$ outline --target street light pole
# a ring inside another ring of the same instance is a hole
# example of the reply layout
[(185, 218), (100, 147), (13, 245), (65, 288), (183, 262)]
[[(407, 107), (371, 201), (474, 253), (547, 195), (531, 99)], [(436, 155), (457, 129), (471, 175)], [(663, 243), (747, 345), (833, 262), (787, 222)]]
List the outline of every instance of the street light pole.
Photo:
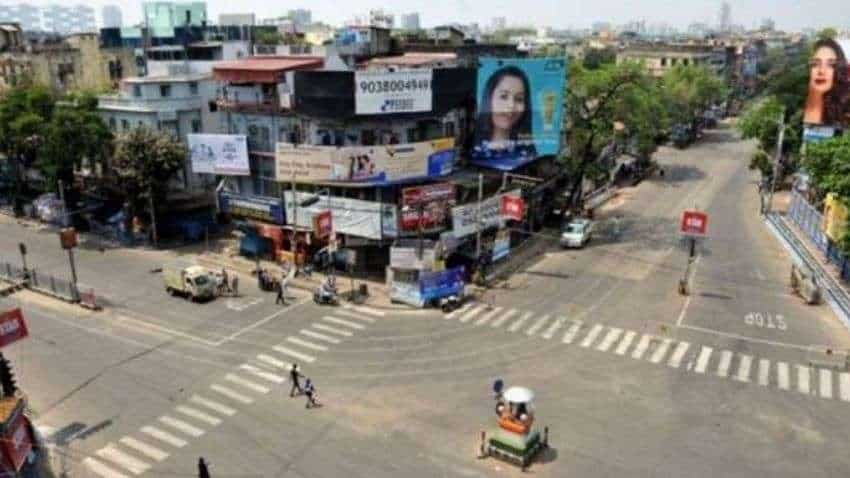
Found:
[(152, 230), (152, 237), (154, 248), (158, 248), (157, 228), (156, 224), (155, 211), (154, 201), (152, 187), (149, 190), (149, 203), (151, 220)]
[(478, 178), (478, 200), (476, 208), (476, 216), (475, 220), (476, 228), (476, 261), (480, 261), (481, 251), (481, 205), (483, 197), (483, 174), (479, 173)]
[(772, 203), (777, 181), (781, 166), (782, 149), (783, 139), (784, 141), (785, 125), (784, 116), (785, 110), (783, 108), (780, 114), (779, 123), (779, 131), (777, 141), (776, 152), (773, 167), (773, 171), (766, 214), (769, 214), (772, 210)]

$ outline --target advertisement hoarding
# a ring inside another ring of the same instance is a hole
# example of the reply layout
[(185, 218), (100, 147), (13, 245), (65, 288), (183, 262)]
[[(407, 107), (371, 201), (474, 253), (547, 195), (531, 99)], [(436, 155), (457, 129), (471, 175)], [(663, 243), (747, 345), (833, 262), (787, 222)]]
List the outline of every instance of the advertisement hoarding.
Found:
[(346, 234), (369, 239), (380, 240), (382, 236), (382, 214), (383, 208), (381, 203), (347, 198), (322, 196), (318, 202), (309, 206), (301, 206), (306, 200), (316, 198), (315, 194), (298, 192), (296, 196), (298, 204), (296, 214), (292, 191), (284, 191), (284, 199), (287, 218), (291, 221), (297, 221), (297, 226), (305, 228), (312, 228), (314, 216), (330, 210), (332, 215), (333, 230), (338, 234)]
[(402, 191), (402, 212), (400, 228), (402, 232), (432, 231), (442, 229), (447, 222), (450, 202), (455, 199), (455, 189), (453, 184), (447, 183), (440, 183), (430, 185), (405, 188)]
[(420, 287), (420, 296), (425, 302), (451, 295), (461, 295), (464, 289), (464, 266), (457, 267), (436, 272), (421, 272), (419, 281)]
[(847, 128), (850, 117), (850, 100), (848, 100), (847, 85), (850, 80), (850, 69), (848, 69), (847, 55), (850, 54), (850, 39), (821, 39), (815, 42), (809, 62), (809, 73), (808, 92), (804, 112), (803, 122), (807, 125), (822, 125), (843, 130)]
[(419, 249), (416, 247), (402, 247), (394, 246), (390, 248), (390, 263), (391, 267), (401, 269), (415, 269), (420, 270), (433, 268), (435, 263), (436, 251), (433, 247), (429, 248), (423, 248), (421, 259), (418, 253)]
[(412, 283), (392, 281), (390, 289), (390, 298), (395, 301), (418, 307), (424, 307), (424, 301), (421, 295), (420, 283)]
[(250, 169), (247, 148), (246, 135), (198, 134), (187, 134), (190, 161), (194, 172), (199, 173), (226, 175), (250, 175)]
[(418, 69), (403, 71), (356, 71), (354, 79), (355, 83), (355, 111), (357, 115), (367, 115), (420, 112), (430, 112), (432, 108), (432, 84), (433, 74), (431, 69)]
[[(477, 233), (476, 222), (476, 216), (478, 213), (478, 207), (477, 203), (471, 203), (452, 208), (453, 237), (460, 238)], [(506, 195), (517, 197), (521, 196), (521, 190), (515, 190), (515, 191), (493, 196), (481, 202), (480, 215), (480, 220), (481, 228), (484, 229), (500, 226), (502, 222), (501, 209), (502, 197)]]
[(237, 218), (241, 218), (254, 220), (282, 225), (286, 223), (283, 209), (281, 201), (264, 198), (222, 192), (220, 196), (219, 206), (222, 212)]
[(276, 143), (276, 177), (278, 181), (315, 182), (325, 181), (333, 176), (333, 159), (336, 152), (334, 148), (305, 145), (301, 144), (297, 145), (286, 143)]
[(21, 339), (28, 337), (28, 330), (20, 307), (14, 309), (0, 313), (0, 348), (4, 347)]
[(333, 230), (332, 215), (330, 211), (324, 211), (324, 212), (317, 214), (313, 217), (313, 230), (315, 237), (322, 238), (330, 237)]
[(472, 164), (507, 171), (512, 170), (541, 156), (558, 154), (560, 147), (563, 107), (563, 98), (566, 76), (566, 60), (558, 58), (512, 59), (482, 58), (478, 70), (477, 93), (477, 115), (474, 147), (471, 153)]

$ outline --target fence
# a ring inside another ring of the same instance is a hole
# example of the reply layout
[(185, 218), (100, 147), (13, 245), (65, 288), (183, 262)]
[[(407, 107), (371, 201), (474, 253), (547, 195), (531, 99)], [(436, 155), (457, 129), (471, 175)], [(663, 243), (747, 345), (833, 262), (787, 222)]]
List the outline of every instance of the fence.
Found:
[(33, 268), (29, 268), (26, 274), (22, 268), (15, 265), (10, 262), (0, 259), (0, 279), (15, 283), (24, 283), (29, 289), (69, 301), (76, 302), (80, 300), (79, 292), (72, 282), (66, 279), (37, 271)]
[(845, 256), (827, 236), (821, 231), (823, 220), (822, 214), (802, 197), (798, 192), (793, 191), (788, 216), (827, 259), (827, 261), (836, 265), (840, 270), (840, 276), (843, 281), (850, 283), (850, 257)]

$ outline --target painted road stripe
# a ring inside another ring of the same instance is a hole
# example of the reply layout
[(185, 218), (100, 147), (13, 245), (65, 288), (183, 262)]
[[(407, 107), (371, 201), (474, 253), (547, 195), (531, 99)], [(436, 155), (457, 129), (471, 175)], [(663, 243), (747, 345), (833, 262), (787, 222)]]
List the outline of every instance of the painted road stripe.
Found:
[(611, 328), (597, 347), (597, 350), (605, 352), (608, 351), (613, 344), (622, 334), (623, 330), (618, 328)]
[(713, 351), (713, 348), (705, 346), (702, 346), (699, 354), (697, 360), (696, 365), (694, 369), (697, 373), (704, 374), (706, 370), (711, 356)]
[(338, 310), (333, 313), (335, 313), (347, 317), (369, 323), (375, 323), (376, 319), (358, 314), (347, 310)]
[(640, 340), (634, 350), (633, 349), (632, 358), (637, 359), (641, 359), (644, 354), (648, 348), (652, 338), (649, 334), (643, 334)]
[(310, 349), (321, 351), (327, 351), (328, 347), (310, 342), (296, 337), (287, 337), (287, 341), (294, 344)]
[(106, 446), (95, 453), (100, 457), (108, 460), (114, 463), (136, 475), (143, 473), (149, 469), (150, 469), (150, 465), (130, 455), (125, 453), (111, 445)]
[(353, 333), (349, 331), (333, 327), (318, 323), (314, 323), (310, 326), (316, 329), (346, 337), (352, 337)]
[(799, 393), (806, 394), (810, 394), (810, 377), (809, 368), (805, 366), (801, 365), (797, 365), (798, 379), (798, 389)]
[(625, 354), (628, 348), (631, 344), (637, 334), (633, 331), (627, 331), (625, 335), (618, 345), (615, 351), (616, 354), (621, 356)]
[(480, 313), (487, 310), (488, 306), (484, 305), (480, 305), (475, 307), (459, 318), (459, 321), (463, 323), (467, 322)]
[(201, 405), (227, 416), (232, 416), (236, 414), (236, 410), (227, 406), (217, 402), (197, 395), (193, 395), (190, 399), (191, 402)]
[(839, 396), (842, 401), (850, 401), (850, 373), (839, 373)]
[(751, 378), (749, 378), (752, 361), (752, 356), (746, 355), (741, 355), (738, 370), (735, 379), (742, 382), (749, 382)]
[(790, 386), (790, 378), (789, 367), (787, 363), (783, 362), (777, 362), (777, 379), (778, 387), (783, 390), (789, 390)]
[(444, 318), (446, 320), (451, 320), (462, 314), (466, 313), (466, 312), (475, 305), (472, 303), (467, 303), (460, 307), (460, 308), (453, 311), (445, 315)]
[(198, 438), (203, 435), (205, 431), (188, 423), (169, 416), (162, 416), (158, 418), (160, 422), (170, 426), (175, 429), (182, 432), (187, 435)]
[(290, 356), (307, 363), (311, 363), (315, 361), (315, 357), (299, 352), (293, 350), (279, 345), (277, 345), (271, 348), (279, 353)]
[(271, 390), (269, 388), (238, 376), (231, 373), (225, 374), (225, 379), (233, 383), (256, 392), (265, 394)]
[(518, 319), (513, 323), (511, 325), (508, 329), (509, 332), (514, 332), (518, 331), (521, 326), (530, 318), (533, 316), (533, 312), (526, 312)]
[(186, 445), (186, 441), (160, 429), (152, 426), (145, 426), (140, 429), (140, 431), (159, 440), (175, 447), (180, 448)]
[(492, 322), (491, 322), (490, 326), (494, 328), (499, 327), (509, 319), (519, 312), (515, 309), (510, 309), (501, 316)]
[(733, 355), (732, 351), (725, 350), (721, 352), (721, 359), (717, 371), (717, 375), (721, 377), (727, 377), (728, 375)]
[(662, 341), (652, 354), (650, 358), (651, 363), (655, 363), (656, 364), (661, 362), (666, 354), (669, 348), (672, 343), (672, 339), (663, 339)]
[(299, 331), (301, 334), (309, 337), (327, 342), (333, 344), (338, 344), (342, 341), (336, 338), (306, 329), (303, 329)]
[(378, 317), (384, 317), (386, 313), (382, 311), (366, 306), (359, 306), (348, 304), (344, 304), (345, 308), (354, 310), (365, 314), (372, 315)]
[(222, 395), (244, 404), (250, 404), (254, 402), (253, 398), (243, 395), (226, 387), (216, 384), (212, 384), (210, 387), (212, 390), (217, 392)]
[(83, 460), (83, 464), (100, 477), (105, 478), (127, 478), (129, 477), (91, 457), (88, 457)]
[(123, 445), (159, 462), (167, 458), (170, 454), (160, 449), (130, 437), (123, 437), (118, 441)]
[(573, 342), (579, 331), (581, 327), (582, 323), (581, 321), (573, 321), (573, 323), (568, 329), (565, 333), (562, 339), (562, 343), (569, 344)]
[(555, 332), (561, 328), (568, 318), (564, 317), (558, 317), (547, 329), (541, 336), (545, 339), (550, 339), (554, 336)]
[(531, 336), (535, 335), (544, 325), (549, 319), (552, 315), (546, 314), (539, 319), (526, 331), (526, 335)]
[(820, 384), (820, 397), (827, 399), (832, 399), (833, 395), (832, 378), (832, 371), (825, 369), (820, 369), (819, 386)]
[(187, 416), (192, 417), (198, 420), (206, 423), (213, 426), (217, 426), (222, 423), (222, 420), (214, 416), (210, 415), (206, 413), (188, 406), (181, 405), (176, 407), (175, 406), (175, 410)]
[(758, 382), (760, 386), (769, 386), (770, 361), (766, 359), (760, 359), (759, 363)]
[(586, 348), (590, 346), (596, 339), (603, 329), (603, 325), (595, 324), (588, 334), (580, 344), (582, 347)]
[(668, 366), (675, 368), (677, 368), (680, 366), (685, 354), (690, 346), (690, 343), (682, 341), (678, 343), (672, 355), (668, 362)]
[(257, 359), (264, 363), (268, 364), (277, 368), (287, 369), (291, 368), (291, 364), (277, 359), (273, 357), (263, 354), (258, 354)]
[(475, 322), (473, 326), (478, 326), (486, 324), (488, 322), (503, 310), (503, 307), (496, 307), (491, 311), (490, 311)]
[(347, 320), (331, 316), (324, 316), (323, 319), (327, 322), (348, 327), (354, 329), (358, 330), (362, 330), (366, 327), (361, 324)]
[(246, 371), (251, 374), (277, 384), (280, 384), (286, 381), (285, 377), (271, 373), (250, 364), (241, 364), (239, 368)]

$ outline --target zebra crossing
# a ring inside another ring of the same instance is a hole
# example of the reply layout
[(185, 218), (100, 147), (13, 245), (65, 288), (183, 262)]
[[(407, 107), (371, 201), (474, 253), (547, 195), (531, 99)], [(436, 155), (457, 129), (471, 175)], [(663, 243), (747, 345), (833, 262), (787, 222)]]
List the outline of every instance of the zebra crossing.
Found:
[(253, 361), (241, 364), (209, 385), (208, 390), (197, 393), (151, 423), (141, 427), (136, 434), (125, 436), (105, 446), (81, 461), (91, 476), (103, 478), (129, 478), (147, 473), (177, 450), (187, 446), (191, 440), (199, 438), (237, 414), (240, 408), (252, 404), (258, 397), (269, 393), (273, 386), (286, 383), (292, 363), (311, 364), (319, 360), (319, 354), (328, 352), (332, 346), (338, 345), (383, 317), (385, 312), (368, 307), (345, 304), (297, 333), (284, 338), (283, 342), (257, 355)]
[(551, 314), (541, 314), (509, 308), (470, 303), (444, 316), (444, 320), (457, 320), (475, 327), (485, 325), (528, 336), (552, 339), (560, 334), (560, 341), (564, 344), (604, 353), (612, 353), (616, 355), (684, 371), (787, 392), (795, 392), (828, 400), (850, 401), (850, 373), (814, 366), (772, 360), (729, 350), (718, 350), (713, 347), (601, 324), (592, 324)]

